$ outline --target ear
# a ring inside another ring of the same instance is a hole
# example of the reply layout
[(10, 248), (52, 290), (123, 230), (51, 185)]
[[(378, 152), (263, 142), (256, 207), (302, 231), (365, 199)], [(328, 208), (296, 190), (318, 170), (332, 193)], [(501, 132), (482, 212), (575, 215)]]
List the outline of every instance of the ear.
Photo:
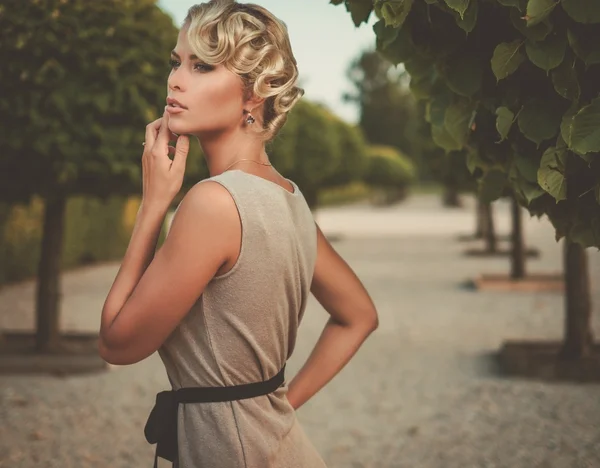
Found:
[[(251, 111), (251, 112), (255, 110), (256, 108), (260, 106), (265, 102), (265, 98), (259, 98), (252, 93), (246, 101), (245, 100), (244, 108)], [(267, 83), (269, 87), (271, 87), (271, 83)]]
[(251, 98), (247, 100), (244, 106), (244, 108), (250, 111), (251, 112), (255, 110), (262, 105), (265, 101), (265, 100), (266, 99), (253, 96)]

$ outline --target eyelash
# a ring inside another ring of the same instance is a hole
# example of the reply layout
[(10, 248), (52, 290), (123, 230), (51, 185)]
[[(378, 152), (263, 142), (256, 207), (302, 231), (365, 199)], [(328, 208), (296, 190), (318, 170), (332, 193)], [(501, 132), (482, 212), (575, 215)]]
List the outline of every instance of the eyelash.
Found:
[[(212, 70), (213, 68), (212, 66), (205, 64), (200, 63), (196, 63), (194, 66), (195, 69), (198, 69), (195, 67), (203, 67), (203, 71), (207, 72)], [(169, 61), (169, 65), (171, 68), (175, 68), (180, 65), (180, 63), (174, 59), (170, 59)]]

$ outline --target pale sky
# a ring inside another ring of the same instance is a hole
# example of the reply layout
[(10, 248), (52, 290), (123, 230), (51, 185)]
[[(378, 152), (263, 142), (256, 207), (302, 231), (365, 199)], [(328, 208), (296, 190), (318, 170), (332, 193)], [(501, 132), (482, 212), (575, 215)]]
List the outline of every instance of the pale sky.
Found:
[[(265, 7), (287, 25), (294, 54), (298, 63), (301, 84), (305, 90), (304, 98), (324, 103), (336, 114), (348, 122), (358, 122), (358, 109), (353, 105), (343, 103), (341, 97), (344, 92), (352, 89), (345, 73), (349, 64), (362, 50), (375, 48), (375, 35), (371, 27), (377, 20), (373, 12), (367, 25), (363, 23), (359, 28), (355, 27), (348, 12), (343, 5), (336, 6), (329, 4), (329, 0), (254, 0), (246, 3), (254, 3)], [(174, 18), (175, 23), (179, 26), (183, 20), (189, 7), (194, 4), (194, 0), (159, 0), (159, 6)]]

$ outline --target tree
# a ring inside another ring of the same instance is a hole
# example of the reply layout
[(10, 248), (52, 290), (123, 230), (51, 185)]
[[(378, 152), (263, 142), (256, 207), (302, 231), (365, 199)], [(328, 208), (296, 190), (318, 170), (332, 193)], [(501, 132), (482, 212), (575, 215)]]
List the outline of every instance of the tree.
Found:
[(406, 196), (407, 188), (417, 177), (416, 168), (412, 161), (404, 155), (399, 152), (395, 147), (383, 145), (369, 145), (368, 152), (369, 157), (368, 168), (364, 176), (364, 181), (368, 184), (374, 187), (380, 187), (386, 189), (385, 202), (388, 203), (396, 201)]
[(302, 191), (309, 205), (313, 209), (317, 208), (319, 190), (323, 188), (328, 177), (333, 175), (342, 160), (341, 145), (341, 134), (336, 128), (337, 118), (321, 105), (303, 100), (299, 100), (289, 114), (288, 119), (278, 135), (271, 144), (273, 162), (283, 174), (295, 180)]
[(408, 89), (408, 77), (405, 72), (396, 69), (375, 50), (366, 50), (352, 62), (347, 71), (347, 75), (355, 90), (342, 96), (346, 102), (354, 102), (359, 108), (360, 113), (359, 124), (370, 144), (393, 146), (405, 154), (412, 154), (413, 147), (411, 139), (412, 134), (416, 102)]
[(0, 140), (3, 150), (0, 156), (0, 196), (7, 202), (25, 202), (37, 194), (45, 199), (42, 251), (39, 263), (36, 308), (37, 330), (36, 348), (39, 352), (60, 349), (59, 320), (60, 288), (60, 267), (66, 199), (72, 195), (88, 195), (106, 199), (109, 195), (139, 193), (141, 189), (141, 154), (146, 124), (159, 116), (164, 105), (169, 52), (176, 40), (177, 31), (170, 18), (156, 6), (154, 0), (89, 2), (82, 0), (48, 0), (11, 3), (10, 7), (0, 6), (0, 57), (4, 64), (0, 72), (4, 96), (0, 103)]
[(409, 90), (409, 77), (402, 67), (397, 67), (375, 50), (367, 50), (354, 60), (348, 70), (348, 77), (354, 86), (354, 92), (345, 94), (344, 99), (359, 106), (360, 114), (360, 125), (370, 143), (377, 145), (394, 146), (402, 153), (407, 155), (417, 165), (417, 172), (421, 181), (437, 180), (444, 186), (444, 206), (460, 206), (459, 192), (472, 191), (474, 186), (472, 178), (464, 164), (453, 164), (458, 154), (447, 156), (444, 151), (433, 143), (428, 124), (425, 120), (425, 106)]
[(335, 169), (323, 182), (324, 187), (329, 188), (333, 188), (343, 186), (356, 181), (362, 180), (365, 173), (368, 169), (369, 164), (367, 143), (360, 127), (351, 125), (340, 119), (335, 119), (333, 123), (334, 130), (338, 133), (341, 157)]
[[(448, 151), (464, 149), (468, 151), (467, 165), (478, 178), (481, 190), (489, 201), (498, 198), (508, 187), (518, 202), (534, 215), (547, 215), (555, 227), (557, 240), (565, 237), (566, 319), (565, 335), (560, 357), (576, 359), (589, 355), (592, 345), (590, 296), (585, 247), (600, 247), (600, 56), (600, 2), (533, 0), (399, 1), (377, 0), (373, 9), (379, 20), (374, 26), (378, 51), (394, 63), (403, 63), (411, 76), (411, 88), (426, 97), (432, 124), (432, 137), (437, 144)], [(374, 5), (366, 1), (346, 2), (356, 24), (367, 20)]]

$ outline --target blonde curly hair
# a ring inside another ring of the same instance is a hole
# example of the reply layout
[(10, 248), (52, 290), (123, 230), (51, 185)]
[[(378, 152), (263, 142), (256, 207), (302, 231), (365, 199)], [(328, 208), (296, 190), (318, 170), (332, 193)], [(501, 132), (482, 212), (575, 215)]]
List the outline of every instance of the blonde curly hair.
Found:
[(183, 28), (187, 28), (187, 38), (190, 46), (199, 59), (210, 65), (224, 64), (228, 69), (241, 77), (243, 85), (244, 98), (248, 99), (253, 95), (265, 99), (262, 136), (267, 141), (272, 140), (287, 120), (288, 113), (304, 93), (303, 89), (296, 86), (298, 75), (297, 63), (292, 51), (286, 24), (260, 5), (238, 3), (233, 0), (211, 0), (191, 7), (183, 23)]

